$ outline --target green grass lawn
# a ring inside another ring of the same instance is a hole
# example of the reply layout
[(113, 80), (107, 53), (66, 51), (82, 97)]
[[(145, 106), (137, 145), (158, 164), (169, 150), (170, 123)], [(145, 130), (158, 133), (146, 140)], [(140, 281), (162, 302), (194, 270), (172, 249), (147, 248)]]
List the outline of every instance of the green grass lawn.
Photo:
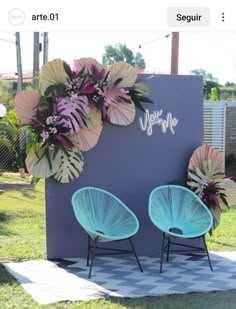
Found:
[(45, 258), (45, 229), (44, 182), (42, 181), (37, 184), (35, 188), (6, 191), (0, 195), (0, 261), (12, 261), (28, 259), (32, 259)]
[[(45, 241), (45, 217), (44, 194), (44, 182), (40, 181), (35, 188), (17, 190), (7, 190), (0, 193), (0, 262), (16, 261), (31, 259), (40, 259), (45, 258), (46, 254)], [(88, 302), (58, 302), (60, 303), (44, 306), (38, 305), (21, 287), (17, 282), (5, 269), (0, 263), (0, 309), (11, 308), (58, 308), (107, 309), (105, 308), (114, 309), (133, 308), (137, 309), (146, 308), (163, 308), (184, 309), (191, 308), (206, 309), (210, 308), (219, 309), (223, 308), (228, 309), (235, 308), (236, 298), (236, 291), (230, 291), (210, 293), (194, 293), (174, 295), (159, 297), (148, 297), (125, 299), (96, 300)], [(223, 213), (220, 227), (214, 232), (213, 236), (207, 236), (207, 242), (210, 250), (219, 251), (227, 251), (236, 250), (236, 206), (232, 206), (230, 210)], [(0, 176), (0, 181), (12, 181), (16, 178), (11, 175), (9, 176)]]
[(207, 242), (209, 250), (216, 251), (235, 251), (236, 249), (236, 205), (234, 205), (228, 210), (223, 210), (221, 218), (221, 223), (219, 227), (215, 230), (212, 236), (208, 235), (206, 239), (207, 239)]

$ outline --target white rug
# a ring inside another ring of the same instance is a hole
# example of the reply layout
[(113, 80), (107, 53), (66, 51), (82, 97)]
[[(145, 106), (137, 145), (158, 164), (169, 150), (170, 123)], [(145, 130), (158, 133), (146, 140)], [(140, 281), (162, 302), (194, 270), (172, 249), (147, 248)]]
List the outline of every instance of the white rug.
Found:
[(4, 264), (7, 269), (20, 283), (25, 290), (32, 296), (34, 300), (41, 304), (47, 304), (60, 301), (90, 300), (95, 298), (124, 297), (158, 296), (168, 294), (236, 289), (236, 252), (211, 252), (211, 258), (214, 271), (211, 273), (206, 257), (199, 257), (187, 255), (172, 255), (169, 262), (163, 264), (163, 273), (159, 274), (159, 259), (154, 257), (140, 257), (140, 261), (142, 265), (144, 272), (140, 272), (138, 267), (134, 258), (130, 257), (97, 257), (93, 268), (91, 280), (87, 280), (88, 270), (85, 259), (79, 258), (63, 259), (56, 262), (45, 260), (37, 260), (14, 263), (6, 263)]

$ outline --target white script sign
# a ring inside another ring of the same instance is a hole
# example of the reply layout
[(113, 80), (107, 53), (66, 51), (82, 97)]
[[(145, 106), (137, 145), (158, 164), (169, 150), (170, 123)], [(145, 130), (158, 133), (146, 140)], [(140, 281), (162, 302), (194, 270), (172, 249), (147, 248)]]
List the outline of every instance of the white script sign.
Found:
[(178, 123), (178, 119), (173, 117), (171, 113), (167, 113), (165, 118), (160, 117), (163, 115), (163, 110), (160, 110), (154, 111), (150, 113), (149, 110), (145, 110), (144, 118), (143, 120), (140, 116), (139, 121), (140, 128), (142, 131), (146, 131), (147, 136), (151, 136), (153, 132), (153, 125), (157, 125), (161, 127), (162, 133), (166, 133), (168, 128), (170, 130), (171, 134), (175, 134), (174, 128)]

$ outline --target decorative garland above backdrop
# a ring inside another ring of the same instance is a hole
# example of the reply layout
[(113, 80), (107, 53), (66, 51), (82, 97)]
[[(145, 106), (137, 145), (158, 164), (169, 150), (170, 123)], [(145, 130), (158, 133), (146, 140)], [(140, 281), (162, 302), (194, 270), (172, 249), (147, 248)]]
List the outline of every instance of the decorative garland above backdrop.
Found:
[(84, 164), (82, 152), (87, 151), (94, 147), (97, 143), (102, 130), (104, 121), (108, 121), (112, 124), (126, 126), (133, 122), (137, 107), (146, 112), (140, 103), (145, 102), (152, 102), (147, 96), (148, 89), (145, 84), (137, 81), (136, 69), (127, 63), (119, 62), (106, 68), (92, 58), (83, 58), (74, 61), (72, 69), (64, 60), (56, 59), (43, 66), (40, 75), (40, 84), (43, 92), (31, 90), (19, 92), (15, 98), (14, 105), (18, 116), (22, 123), (28, 127), (31, 133), (29, 137), (28, 147), (29, 151), (26, 160), (27, 169), (34, 176), (40, 178), (46, 178), (53, 176), (58, 182), (67, 183), (80, 176)]

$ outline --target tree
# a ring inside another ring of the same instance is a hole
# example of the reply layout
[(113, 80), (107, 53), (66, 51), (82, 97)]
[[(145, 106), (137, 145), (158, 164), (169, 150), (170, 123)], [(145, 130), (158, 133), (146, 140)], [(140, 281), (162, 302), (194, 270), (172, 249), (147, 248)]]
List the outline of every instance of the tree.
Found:
[(14, 92), (12, 88), (12, 82), (3, 80), (0, 80), (0, 102), (2, 102), (6, 105), (7, 109), (10, 107), (12, 108), (13, 106), (14, 97), (16, 93), (16, 88)]
[(129, 63), (130, 64), (136, 68), (144, 69), (146, 66), (145, 62), (141, 53), (139, 52), (138, 51), (135, 55), (125, 44), (118, 43), (120, 44), (115, 44), (115, 46), (110, 46), (112, 45), (105, 46), (105, 50), (102, 59), (102, 64), (106, 66), (120, 61)]
[(203, 78), (203, 87), (204, 97), (207, 101), (209, 99), (211, 94), (212, 88), (213, 88), (217, 89), (213, 91), (216, 91), (218, 94), (219, 90), (219, 86), (218, 79), (214, 77), (213, 76), (212, 74), (208, 72), (203, 69), (196, 69), (191, 71), (191, 73), (195, 75), (201, 75)]
[(233, 82), (231, 82), (227, 81), (224, 86), (221, 86), (220, 89), (220, 96), (221, 100), (228, 101), (235, 101), (236, 97), (236, 84)]
[(203, 69), (194, 69), (196, 70), (192, 70), (191, 73), (196, 75), (200, 75), (203, 76), (203, 80), (206, 81), (212, 81), (218, 83), (218, 79), (214, 77), (213, 76), (212, 74), (208, 72)]
[(236, 83), (232, 82), (227, 81), (225, 84), (225, 87), (235, 86), (235, 84)]

